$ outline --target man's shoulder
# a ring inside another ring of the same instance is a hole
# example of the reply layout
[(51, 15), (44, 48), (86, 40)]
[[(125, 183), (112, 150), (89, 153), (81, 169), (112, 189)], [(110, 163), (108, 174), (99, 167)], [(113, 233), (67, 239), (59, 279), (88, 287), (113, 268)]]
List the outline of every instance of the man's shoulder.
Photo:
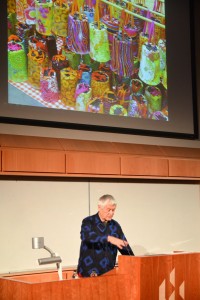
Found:
[(98, 214), (93, 214), (95, 215), (88, 216), (83, 219), (83, 222), (95, 221), (96, 217), (97, 219)]
[(121, 227), (120, 225), (116, 220), (112, 219), (110, 222), (110, 224), (115, 225)]

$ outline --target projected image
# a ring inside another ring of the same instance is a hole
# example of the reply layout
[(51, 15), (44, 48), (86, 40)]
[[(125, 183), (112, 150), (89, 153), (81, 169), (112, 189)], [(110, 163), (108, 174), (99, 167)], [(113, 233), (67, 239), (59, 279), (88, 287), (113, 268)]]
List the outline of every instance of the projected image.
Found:
[(36, 106), (89, 113), (113, 115), (134, 118), (139, 118), (168, 121), (167, 72), (166, 53), (165, 18), (165, 5), (164, 0), (114, 0), (110, 1), (101, 0), (7, 0), (8, 37), (8, 61), (9, 103), (30, 106)]

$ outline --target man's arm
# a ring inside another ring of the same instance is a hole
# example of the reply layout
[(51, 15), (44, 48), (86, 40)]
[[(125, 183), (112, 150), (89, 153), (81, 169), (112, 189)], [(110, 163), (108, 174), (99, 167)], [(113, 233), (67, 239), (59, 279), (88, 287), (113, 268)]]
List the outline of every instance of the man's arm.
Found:
[(112, 244), (118, 247), (118, 249), (122, 255), (134, 255), (134, 254), (125, 236), (119, 223), (117, 223), (118, 225), (118, 230), (119, 238), (117, 238), (113, 236), (108, 236), (107, 240)]
[(120, 239), (113, 236), (108, 235), (110, 236), (107, 237), (107, 241), (116, 246), (120, 249), (124, 249), (122, 248), (128, 246), (128, 242), (125, 240)]

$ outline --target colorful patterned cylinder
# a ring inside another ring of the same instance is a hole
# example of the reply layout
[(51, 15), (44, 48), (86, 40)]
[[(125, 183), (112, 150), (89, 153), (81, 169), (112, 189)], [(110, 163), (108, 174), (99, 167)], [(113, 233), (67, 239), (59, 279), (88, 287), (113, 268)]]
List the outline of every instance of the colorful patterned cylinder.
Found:
[(84, 14), (85, 14), (87, 18), (89, 23), (95, 22), (94, 21), (94, 8), (91, 8), (87, 5), (85, 5), (84, 8)]
[(81, 75), (80, 76), (80, 81), (78, 82), (83, 83), (90, 85), (91, 83), (91, 75), (92, 69), (88, 66), (84, 64), (80, 64), (78, 69), (79, 69)]
[(78, 67), (80, 63), (81, 57), (81, 55), (73, 52), (69, 50), (67, 46), (66, 45), (62, 47), (62, 54), (66, 56), (67, 60), (69, 61), (69, 65), (72, 69), (77, 70), (78, 70)]
[(16, 0), (16, 10), (17, 20), (20, 22), (25, 23), (26, 19), (25, 18), (24, 10), (27, 8), (27, 1), (25, 0)]
[(52, 0), (48, 0), (50, 1), (48, 2), (43, 3), (39, 1), (41, 0), (35, 0), (36, 14), (36, 29), (40, 34), (45, 35), (51, 35), (52, 26), (53, 8)]
[(7, 17), (8, 35), (9, 36), (13, 34), (16, 34), (16, 30), (15, 25), (17, 21), (16, 16), (16, 14), (14, 13), (9, 13)]
[(122, 105), (116, 104), (114, 106), (113, 104), (110, 108), (109, 114), (111, 115), (122, 116), (127, 116), (127, 111)]
[(168, 115), (166, 115), (161, 111), (157, 111), (152, 114), (152, 119), (155, 120), (164, 121), (168, 121)]
[(99, 65), (99, 70), (106, 73), (108, 75), (111, 88), (113, 85), (113, 73), (111, 69), (110, 68), (110, 64), (108, 63), (103, 63)]
[(61, 101), (64, 105), (69, 106), (74, 108), (76, 105), (75, 93), (76, 87), (78, 80), (78, 72), (70, 68), (65, 68), (60, 71), (61, 78), (61, 91), (60, 95)]
[(163, 73), (162, 76), (162, 81), (161, 81), (163, 86), (164, 86), (165, 89), (167, 89), (167, 68), (166, 68)]
[(148, 43), (149, 35), (146, 33), (141, 32), (139, 35), (138, 50), (138, 60), (142, 59), (141, 58), (142, 46), (146, 43)]
[(92, 93), (93, 97), (102, 97), (105, 93), (106, 91), (110, 89), (109, 81), (109, 77), (108, 76), (105, 72), (100, 71), (96, 71), (92, 73), (91, 83)]
[(90, 48), (89, 41), (89, 25), (88, 20), (86, 16), (77, 12), (72, 15), (73, 14), (69, 14), (68, 19), (68, 30), (67, 45), (69, 49), (73, 52), (80, 54), (84, 54), (89, 53), (89, 46)]
[(133, 37), (132, 38), (137, 36), (138, 34), (138, 30), (136, 26), (131, 24), (132, 23), (127, 23), (124, 27), (124, 31), (129, 37)]
[(7, 0), (7, 11), (8, 15), (11, 14), (17, 13), (16, 12), (16, 0)]
[(119, 97), (120, 105), (121, 105), (125, 108), (128, 109), (128, 107), (130, 100), (131, 90), (130, 86), (125, 83), (122, 84), (116, 87), (116, 92), (118, 99)]
[[(160, 38), (161, 39), (165, 39), (166, 37), (165, 29), (159, 26), (155, 26), (154, 41), (155, 44), (157, 44)], [(160, 16), (156, 15), (156, 16), (151, 18), (153, 21), (164, 25), (165, 23), (165, 18), (164, 16)]]
[(10, 48), (12, 43), (14, 48), (15, 43), (16, 44), (17, 44), (21, 45), (24, 51), (25, 51), (26, 57), (26, 63), (27, 61), (27, 52), (25, 47), (25, 43), (24, 40), (22, 40), (19, 36), (15, 35), (10, 35), (8, 38), (8, 44)]
[(115, 73), (121, 77), (130, 77), (133, 75), (134, 71), (134, 47), (133, 40), (126, 35), (125, 35), (117, 34), (119, 35), (114, 35), (112, 51), (111, 60), (111, 68)]
[(154, 86), (159, 84), (160, 82), (160, 58), (159, 51), (158, 47), (149, 43), (145, 43), (142, 47), (142, 53), (138, 75), (140, 79), (144, 82), (149, 85), (153, 85)]
[(108, 14), (106, 14), (102, 17), (101, 22), (106, 25), (108, 33), (108, 38), (110, 51), (111, 53), (112, 47), (114, 34), (118, 34), (117, 33), (119, 30), (119, 19), (112, 17)]
[(133, 51), (135, 58), (138, 54), (138, 30), (136, 26), (135, 25), (131, 25), (129, 22), (128, 24), (124, 26), (124, 31), (127, 35), (128, 36), (131, 38), (132, 38), (133, 44)]
[(39, 89), (40, 89), (40, 76), (42, 68), (44, 68), (48, 66), (48, 60), (46, 57), (44, 51), (30, 50), (28, 54), (28, 81), (34, 88)]
[(90, 23), (90, 55), (93, 60), (100, 62), (106, 62), (110, 60), (110, 55), (109, 46), (107, 29), (105, 25), (101, 23), (99, 27), (98, 26), (96, 22), (92, 22), (94, 23)]
[(28, 6), (26, 7), (24, 11), (26, 22), (27, 25), (35, 25), (36, 21), (35, 6), (35, 1), (33, 0), (27, 0), (27, 2)]
[(138, 110), (138, 117), (141, 118), (148, 118), (148, 106), (147, 106), (148, 104), (146, 99), (144, 95), (139, 93), (136, 93), (131, 95), (131, 100), (133, 100), (137, 102)]
[(160, 56), (160, 73), (161, 71), (160, 75), (162, 78), (163, 74), (163, 73), (166, 68), (166, 40), (159, 40), (158, 45), (159, 52)]
[(54, 103), (58, 101), (59, 99), (59, 93), (56, 75), (56, 72), (53, 70), (48, 68), (44, 68), (41, 72), (40, 85), (41, 96), (43, 100), (48, 102), (50, 103)]
[(143, 82), (140, 80), (136, 78), (134, 79), (132, 79), (130, 84), (132, 92), (133, 93), (142, 93), (143, 89)]
[[(145, 21), (139, 17), (134, 16), (134, 23), (138, 30), (139, 35), (140, 33), (141, 32), (142, 32), (144, 27)], [(142, 17), (146, 17), (147, 13), (147, 10), (136, 8), (134, 9), (134, 13), (135, 13), (142, 16)]]
[(56, 74), (58, 85), (59, 90), (61, 85), (60, 78), (60, 71), (65, 68), (69, 67), (69, 62), (64, 55), (56, 55), (52, 57), (52, 67), (56, 72)]
[(147, 86), (145, 89), (145, 98), (147, 99), (148, 103), (148, 112), (151, 114), (156, 111), (160, 111), (162, 106), (162, 95), (160, 89), (157, 87), (151, 86)]
[(128, 116), (131, 117), (139, 117), (139, 113), (138, 102), (135, 100), (131, 100), (129, 101), (128, 112)]
[(33, 28), (30, 26), (26, 24), (19, 22), (17, 22), (16, 25), (16, 35), (21, 38), (22, 41), (23, 39), (24, 48), (26, 52), (27, 55), (28, 53), (28, 41), (29, 37), (33, 34)]
[(52, 32), (55, 34), (62, 37), (66, 37), (67, 36), (68, 28), (68, 17), (70, 9), (69, 5), (66, 3), (62, 2), (61, 6), (56, 3), (58, 2), (54, 2), (53, 9), (53, 15)]
[(86, 111), (87, 105), (88, 103), (91, 99), (92, 95), (92, 91), (89, 85), (84, 83), (79, 83), (76, 88), (75, 96), (76, 100), (76, 110), (79, 111)]
[(111, 106), (112, 106), (119, 103), (119, 101), (115, 94), (113, 93), (115, 92), (110, 91), (106, 91), (103, 97), (104, 112), (105, 114), (109, 114), (110, 112), (110, 110)]
[(34, 49), (39, 51), (40, 50), (44, 51), (45, 52), (47, 57), (48, 57), (50, 61), (54, 55), (57, 55), (57, 49), (56, 40), (55, 36), (51, 35), (47, 36), (42, 36), (38, 34), (29, 36), (28, 43), (29, 50)]
[(31, 50), (37, 50), (37, 51), (41, 50), (45, 52), (47, 52), (46, 44), (44, 39), (42, 37), (35, 35), (33, 35), (28, 38), (28, 48), (29, 52)]
[(87, 112), (98, 113), (103, 113), (103, 102), (101, 98), (96, 97), (96, 98), (91, 99), (87, 104), (86, 106), (86, 110)]
[(27, 80), (27, 62), (26, 55), (24, 49), (22, 45), (15, 43), (12, 42), (8, 43), (8, 79), (13, 81), (16, 82), (22, 82)]

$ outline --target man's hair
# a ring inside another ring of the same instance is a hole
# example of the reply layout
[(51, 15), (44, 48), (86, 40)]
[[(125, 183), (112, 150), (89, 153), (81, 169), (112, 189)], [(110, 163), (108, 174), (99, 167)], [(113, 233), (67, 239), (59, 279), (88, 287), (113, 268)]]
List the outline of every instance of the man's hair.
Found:
[(110, 205), (117, 205), (117, 202), (113, 196), (108, 194), (104, 194), (106, 195), (101, 196), (98, 201), (98, 205), (101, 205), (99, 206), (104, 207), (107, 203), (108, 202), (112, 204)]

